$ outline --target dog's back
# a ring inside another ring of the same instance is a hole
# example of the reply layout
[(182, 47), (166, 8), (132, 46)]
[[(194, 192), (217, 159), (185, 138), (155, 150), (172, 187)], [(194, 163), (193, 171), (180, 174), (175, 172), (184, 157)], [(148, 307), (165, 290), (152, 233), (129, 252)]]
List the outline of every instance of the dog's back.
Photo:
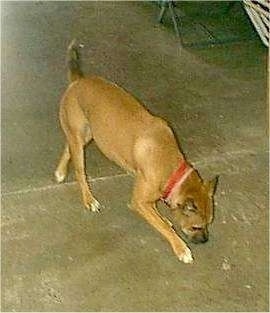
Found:
[[(110, 159), (130, 171), (136, 171), (137, 167), (135, 148), (139, 146), (136, 143), (140, 140), (152, 140), (151, 146), (154, 147), (156, 140), (156, 145), (165, 149), (172, 150), (178, 154), (178, 148), (176, 142), (172, 140), (173, 136), (171, 130), (163, 120), (150, 114), (145, 108), (137, 99), (120, 87), (115, 84), (97, 76), (85, 76), (81, 70), (79, 61), (78, 47), (73, 43), (68, 50), (68, 66), (71, 83), (63, 98), (63, 106), (67, 108), (72, 105), (72, 112), (77, 107), (76, 114), (81, 117), (82, 112), (88, 123), (93, 138), (101, 151)], [(170, 141), (165, 139), (170, 136)], [(149, 154), (149, 150), (144, 152)], [(143, 153), (140, 149), (140, 154)], [(172, 147), (167, 145), (173, 145)]]

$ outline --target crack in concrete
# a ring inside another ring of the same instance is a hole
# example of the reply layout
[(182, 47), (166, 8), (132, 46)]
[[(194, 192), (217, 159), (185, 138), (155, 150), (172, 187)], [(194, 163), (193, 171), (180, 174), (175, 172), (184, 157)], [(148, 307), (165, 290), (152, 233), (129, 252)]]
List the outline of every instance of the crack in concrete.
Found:
[[(264, 153), (268, 153), (268, 151), (263, 151), (243, 150), (236, 151), (228, 151), (221, 154), (217, 154), (194, 162), (191, 162), (196, 166), (201, 166), (203, 167), (215, 163), (227, 161), (240, 158), (241, 156), (250, 155), (254, 155)], [(74, 181), (69, 182), (38, 187), (35, 187), (2, 193), (2, 197), (15, 195), (26, 194), (31, 192), (35, 192), (46, 191), (51, 189), (55, 189), (64, 186), (74, 185), (78, 182)], [(120, 177), (132, 177), (132, 175), (128, 173), (124, 173), (120, 174), (115, 174), (117, 175), (98, 177), (89, 179), (89, 182), (94, 182), (103, 181)]]
[[(52, 189), (56, 189), (60, 187), (73, 185), (77, 184), (77, 181), (73, 181), (69, 182), (57, 184), (47, 185), (46, 186), (36, 187), (18, 190), (2, 193), (2, 197), (29, 193), (34, 192), (46, 191)], [(124, 174), (120, 174), (109, 176), (98, 177), (89, 179), (90, 182), (104, 181), (110, 179), (121, 177), (126, 177), (131, 175), (127, 173), (122, 173)]]

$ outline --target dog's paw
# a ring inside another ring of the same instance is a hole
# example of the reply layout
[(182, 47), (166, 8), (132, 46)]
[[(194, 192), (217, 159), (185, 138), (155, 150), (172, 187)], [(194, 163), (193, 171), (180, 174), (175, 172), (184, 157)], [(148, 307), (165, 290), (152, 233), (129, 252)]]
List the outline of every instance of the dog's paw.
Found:
[(57, 183), (62, 183), (64, 180), (66, 175), (58, 170), (57, 169), (54, 173), (55, 179)]
[(91, 203), (90, 206), (90, 210), (93, 212), (100, 212), (101, 208), (101, 206), (99, 202), (94, 198), (93, 198)]
[(187, 264), (189, 264), (193, 263), (194, 259), (193, 261), (193, 257), (192, 254), (189, 248), (187, 247), (186, 247), (184, 252), (179, 255), (178, 254), (178, 259), (183, 262)]
[(100, 212), (101, 206), (99, 202), (90, 194), (86, 194), (88, 195), (83, 196), (83, 200), (85, 208), (90, 211), (93, 212)]
[(179, 238), (178, 240), (174, 242), (172, 246), (175, 253), (179, 260), (185, 263), (193, 263), (193, 258), (192, 254), (190, 250), (183, 241)]

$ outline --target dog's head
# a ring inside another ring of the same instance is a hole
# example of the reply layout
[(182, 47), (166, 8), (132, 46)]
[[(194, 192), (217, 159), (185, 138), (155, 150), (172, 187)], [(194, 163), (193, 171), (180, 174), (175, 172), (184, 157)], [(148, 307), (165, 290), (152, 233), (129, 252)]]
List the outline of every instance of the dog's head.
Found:
[(214, 203), (213, 198), (217, 183), (217, 177), (210, 181), (203, 181), (199, 176), (197, 172), (193, 171), (187, 180), (183, 185), (180, 190), (173, 195), (170, 205), (174, 216), (175, 222), (180, 226), (181, 230), (190, 241), (196, 243), (205, 243), (208, 239), (208, 225), (212, 222), (214, 213)]

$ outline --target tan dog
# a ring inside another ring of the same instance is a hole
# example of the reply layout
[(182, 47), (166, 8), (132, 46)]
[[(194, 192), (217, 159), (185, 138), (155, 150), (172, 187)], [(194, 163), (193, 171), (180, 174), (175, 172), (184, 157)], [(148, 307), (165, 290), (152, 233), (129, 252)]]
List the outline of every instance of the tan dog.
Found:
[(67, 140), (63, 154), (55, 173), (56, 181), (61, 182), (66, 178), (68, 163), (71, 157), (74, 166), (76, 177), (81, 189), (84, 206), (93, 211), (99, 210), (99, 203), (93, 196), (87, 181), (84, 162), (84, 146), (94, 139), (99, 148), (108, 158), (135, 175), (136, 179), (131, 203), (131, 207), (139, 213), (168, 240), (178, 258), (185, 263), (191, 263), (193, 259), (191, 252), (185, 243), (177, 234), (168, 220), (159, 214), (156, 208), (156, 202), (162, 199), (168, 204), (179, 223), (182, 231), (192, 242), (205, 242), (208, 238), (208, 226), (213, 220), (213, 196), (216, 183), (216, 179), (210, 182), (204, 182), (200, 177), (197, 171), (188, 165), (180, 151), (173, 133), (165, 121), (149, 113), (134, 97), (118, 86), (101, 78), (95, 76), (85, 77), (80, 68), (78, 47), (74, 41), (69, 45), (67, 59), (68, 63), (70, 84), (62, 98), (60, 106), (60, 121)]

